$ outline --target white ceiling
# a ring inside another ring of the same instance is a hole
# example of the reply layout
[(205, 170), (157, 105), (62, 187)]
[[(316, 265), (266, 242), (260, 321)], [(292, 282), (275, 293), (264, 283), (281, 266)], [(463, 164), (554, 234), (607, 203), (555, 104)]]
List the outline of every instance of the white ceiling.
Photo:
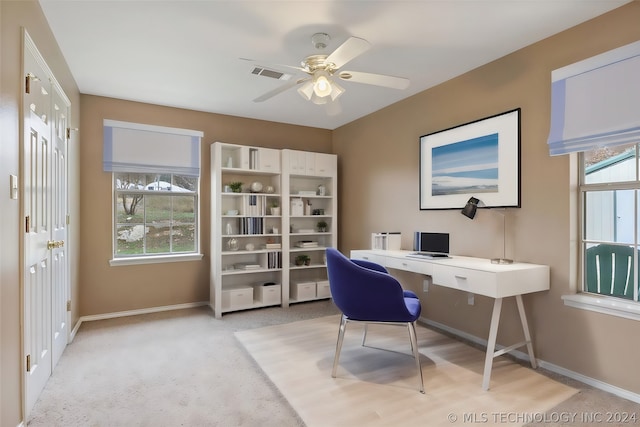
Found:
[[(45, 15), (82, 93), (209, 112), (330, 129), (336, 128), (540, 40), (625, 4), (630, 0), (443, 0), (399, 1), (333, 0), (305, 1), (233, 0), (223, 1), (39, 0)], [(407, 77), (411, 82), (406, 90), (397, 90), (350, 82), (340, 83), (347, 91), (341, 96), (342, 114), (328, 116), (323, 107), (304, 100), (293, 88), (261, 103), (252, 100), (286, 82), (251, 74), (254, 65), (263, 65), (299, 76), (304, 74), (272, 64), (299, 65), (303, 58), (316, 52), (309, 38), (316, 32), (327, 32), (332, 38), (324, 53), (330, 53), (350, 36), (364, 38), (372, 44), (371, 49), (345, 65), (341, 69)]]

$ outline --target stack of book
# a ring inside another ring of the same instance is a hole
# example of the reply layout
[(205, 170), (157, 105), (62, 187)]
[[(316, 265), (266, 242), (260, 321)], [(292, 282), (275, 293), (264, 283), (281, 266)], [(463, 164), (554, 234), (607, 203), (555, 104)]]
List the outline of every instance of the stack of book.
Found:
[(302, 241), (298, 241), (296, 244), (297, 247), (304, 248), (313, 248), (318, 247), (318, 242), (316, 241), (304, 240)]
[(258, 264), (246, 263), (238, 263), (234, 265), (235, 269), (244, 270), (257, 270), (261, 268), (262, 267)]
[(264, 249), (281, 249), (281, 243), (267, 243), (264, 245)]

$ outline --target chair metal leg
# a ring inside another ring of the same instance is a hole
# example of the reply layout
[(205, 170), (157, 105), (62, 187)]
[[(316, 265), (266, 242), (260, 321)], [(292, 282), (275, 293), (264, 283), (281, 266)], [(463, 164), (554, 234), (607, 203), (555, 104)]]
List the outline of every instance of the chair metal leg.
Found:
[(415, 322), (407, 323), (408, 326), (413, 354), (415, 359), (419, 377), (419, 389), (420, 393), (425, 394), (424, 386), (423, 377), (421, 366), (420, 356), (418, 351), (417, 340), (417, 336), (415, 326)]
[(368, 323), (364, 323), (364, 331), (362, 341), (362, 346), (365, 346), (365, 342), (367, 334), (368, 328)]
[(340, 324), (338, 337), (337, 341), (333, 367), (332, 372), (332, 377), (335, 378), (336, 376), (339, 359), (344, 336), (346, 330), (347, 320), (346, 316), (343, 314), (341, 318), (341, 322)]

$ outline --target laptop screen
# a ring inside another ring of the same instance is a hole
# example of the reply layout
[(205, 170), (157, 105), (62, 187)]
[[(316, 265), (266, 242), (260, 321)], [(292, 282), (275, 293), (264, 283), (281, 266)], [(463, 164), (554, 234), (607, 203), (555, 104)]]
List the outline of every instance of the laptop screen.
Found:
[(449, 233), (442, 233), (420, 232), (420, 246), (419, 251), (422, 252), (440, 253), (449, 254)]

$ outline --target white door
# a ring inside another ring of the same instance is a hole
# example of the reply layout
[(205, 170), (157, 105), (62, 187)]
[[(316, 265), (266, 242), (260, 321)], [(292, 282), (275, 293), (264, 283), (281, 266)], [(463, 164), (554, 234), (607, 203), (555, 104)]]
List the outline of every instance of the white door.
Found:
[(69, 109), (69, 101), (55, 83), (52, 87), (53, 104), (52, 115), (53, 128), (51, 161), (52, 171), (51, 192), (52, 240), (54, 244), (52, 251), (51, 267), (52, 281), (51, 285), (52, 297), (52, 366), (55, 367), (67, 344), (69, 333), (70, 312), (67, 303), (69, 299), (69, 276), (67, 234), (67, 215), (68, 211), (67, 200), (67, 178), (68, 174), (67, 167), (67, 140)]
[[(24, 48), (24, 68), (23, 119), (24, 129), (22, 178), (23, 182), (24, 243), (23, 284), (24, 306), (24, 322), (23, 337), (25, 361), (24, 403), (25, 419), (29, 414), (49, 377), (68, 340), (68, 319), (66, 309), (69, 290), (67, 258), (64, 243), (66, 239), (67, 183), (66, 122), (70, 105), (33, 43), (25, 31)], [(55, 107), (63, 109), (56, 113)], [(65, 130), (59, 129), (64, 124)]]

